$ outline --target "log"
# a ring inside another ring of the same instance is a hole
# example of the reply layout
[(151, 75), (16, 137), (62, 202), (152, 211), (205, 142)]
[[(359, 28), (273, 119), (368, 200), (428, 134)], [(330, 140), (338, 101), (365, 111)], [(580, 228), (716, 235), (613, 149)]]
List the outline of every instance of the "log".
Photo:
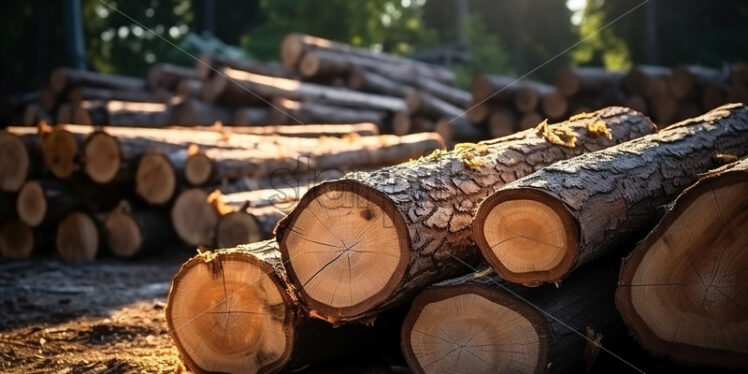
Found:
[(111, 89), (91, 87), (76, 87), (67, 94), (68, 99), (71, 104), (76, 105), (83, 101), (117, 101), (139, 103), (167, 103), (171, 96), (164, 93), (156, 93), (148, 91), (138, 91)]
[(748, 107), (736, 104), (718, 108), (702, 116), (675, 124), (656, 133), (610, 148), (562, 161), (503, 187), (481, 203), (473, 221), (473, 236), (484, 257), (505, 280), (529, 286), (550, 282), (559, 282), (575, 268), (608, 252), (623, 239), (652, 226), (657, 207), (670, 201), (695, 180), (697, 175), (714, 167), (716, 154), (744, 155), (748, 150)]
[(348, 123), (369, 122), (382, 124), (387, 113), (377, 110), (347, 108), (342, 106), (324, 104), (313, 102), (299, 102), (280, 97), (273, 100), (270, 117), (270, 122), (275, 123), (288, 123), (292, 124), (315, 123), (327, 123), (331, 124), (340, 123)]
[(211, 125), (217, 122), (227, 123), (232, 123), (234, 119), (234, 113), (232, 109), (224, 106), (217, 105), (192, 98), (186, 98), (175, 106), (174, 111), (174, 117), (173, 122), (185, 126), (191, 126), (195, 125), (202, 126)]
[(72, 133), (61, 126), (56, 126), (49, 131), (43, 134), (41, 138), (40, 148), (44, 164), (55, 177), (62, 179), (70, 178), (79, 166), (79, 151), (85, 139), (85, 135)]
[(513, 102), (518, 95), (524, 98), (532, 95), (532, 88), (527, 85), (524, 81), (520, 81), (514, 78), (506, 76), (487, 75), (483, 74), (475, 77), (472, 84), (471, 89), (473, 96), (473, 100), (477, 101), (508, 102)]
[(573, 68), (565, 68), (559, 71), (556, 78), (556, 85), (560, 93), (566, 97), (571, 97), (582, 94), (597, 94), (613, 86), (619, 86), (624, 78), (624, 73), (615, 71), (611, 71), (601, 67), (575, 67)]
[(630, 94), (636, 94), (648, 98), (667, 90), (666, 81), (671, 74), (671, 69), (666, 67), (647, 65), (638, 65), (631, 69), (624, 78), (624, 83), (627, 90)]
[(676, 117), (677, 111), (678, 103), (674, 96), (668, 92), (664, 92), (652, 97), (650, 101), (650, 111), (657, 124), (664, 125), (668, 125), (674, 122)]
[(282, 190), (288, 188), (297, 189), (314, 185), (326, 180), (338, 179), (344, 175), (345, 171), (338, 169), (328, 169), (326, 170), (316, 171), (309, 173), (276, 174), (268, 178), (259, 179), (243, 178), (228, 184), (222, 185), (217, 189), (223, 194), (231, 194), (241, 192), (259, 190)]
[(44, 110), (41, 106), (35, 103), (33, 103), (26, 106), (23, 116), (23, 124), (27, 126), (33, 126), (37, 125), (42, 122), (53, 123), (52, 118), (48, 112)]
[(668, 79), (668, 87), (672, 95), (677, 99), (686, 99), (692, 92), (692, 91), (710, 83), (721, 83), (725, 84), (728, 78), (726, 74), (718, 69), (716, 69), (700, 66), (679, 65), (672, 69), (671, 74)]
[(196, 63), (195, 70), (199, 78), (204, 81), (216, 75), (222, 68), (227, 67), (238, 70), (264, 75), (291, 78), (296, 78), (297, 74), (292, 70), (284, 67), (278, 64), (261, 62), (256, 60), (248, 59), (240, 59), (213, 54), (202, 54)]
[(19, 220), (30, 227), (43, 227), (48, 229), (56, 227), (67, 215), (74, 211), (87, 209), (85, 203), (82, 199), (75, 195), (70, 187), (61, 181), (45, 179), (27, 181), (19, 191), (16, 201), (16, 210)]
[(167, 104), (159, 102), (144, 102), (122, 101), (115, 100), (107, 101), (89, 101), (85, 100), (80, 102), (74, 110), (74, 119), (76, 123), (87, 125), (99, 125), (120, 126), (137, 125), (143, 127), (164, 127), (172, 122), (172, 115), (171, 108)]
[[(370, 172), (352, 173), (340, 180), (321, 183), (308, 191), (288, 217), (279, 223), (275, 233), (291, 280), (298, 290), (302, 301), (312, 312), (330, 320), (350, 321), (371, 316), (384, 309), (403, 302), (425, 286), (466, 271), (461, 261), (472, 263), (480, 258), (471, 241), (470, 221), (474, 208), (489, 193), (515, 179), (529, 174), (556, 161), (616, 144), (654, 131), (654, 127), (646, 117), (625, 108), (609, 108), (562, 123), (525, 131), (506, 137), (457, 147), (451, 152), (439, 151), (415, 161)], [(559, 136), (563, 133), (573, 134), (575, 141), (562, 142)], [(601, 122), (609, 128), (611, 139), (599, 127)], [(350, 272), (347, 263), (349, 255), (355, 267)]]
[(264, 124), (271, 123), (270, 117), (271, 109), (264, 107), (245, 107), (241, 108), (235, 109), (233, 113), (233, 121), (229, 123), (236, 125), (247, 126), (249, 125)]
[(589, 372), (601, 351), (600, 347), (626, 335), (615, 308), (614, 297), (619, 260), (615, 258), (581, 270), (558, 289), (552, 286), (530, 289), (508, 285), (495, 275), (477, 272), (439, 283), (421, 293), (414, 301), (402, 327), (401, 336), (401, 347), (410, 368), (416, 373), (434, 373), (451, 372), (457, 367), (461, 373), (574, 373)]
[(138, 161), (135, 172), (135, 192), (137, 196), (149, 205), (156, 206), (163, 206), (169, 203), (177, 190), (178, 180), (178, 176), (182, 174), (189, 153), (189, 149), (169, 148), (164, 149), (152, 149), (147, 151), (141, 155)]
[(535, 111), (542, 98), (543, 97), (551, 95), (555, 90), (552, 86), (547, 85), (537, 82), (529, 82), (523, 82), (525, 89), (518, 90), (513, 100), (516, 108), (522, 113), (530, 113)]
[(99, 236), (98, 229), (95, 222), (91, 216), (83, 211), (75, 211), (66, 216), (57, 227), (55, 238), (56, 250), (59, 257), (68, 262), (87, 261), (93, 260), (98, 252), (99, 240)]
[(417, 91), (412, 91), (407, 97), (406, 101), (408, 112), (411, 114), (421, 114), (432, 118), (447, 117), (450, 119), (464, 116), (465, 112), (462, 108), (451, 104), (428, 93)]
[(284, 66), (291, 68), (298, 66), (303, 56), (311, 51), (318, 52), (324, 51), (337, 54), (341, 59), (348, 58), (351, 66), (350, 61), (356, 59), (358, 65), (363, 64), (379, 65), (388, 70), (396, 70), (427, 79), (432, 79), (451, 84), (455, 81), (455, 74), (446, 67), (428, 64), (417, 61), (384, 53), (380, 53), (308, 35), (296, 33), (290, 33), (282, 40), (280, 58)]
[(505, 109), (499, 109), (492, 112), (488, 121), (488, 130), (490, 138), (496, 138), (509, 135), (515, 132), (519, 127), (518, 120), (512, 111)]
[(700, 103), (702, 111), (708, 111), (726, 103), (727, 97), (727, 92), (729, 89), (728, 87), (722, 84), (709, 83), (709, 84), (704, 85), (701, 91)]
[(468, 120), (473, 123), (484, 123), (489, 117), (492, 110), (492, 106), (488, 102), (482, 101), (471, 101), (465, 108), (465, 115)]
[(624, 106), (628, 107), (641, 113), (649, 113), (649, 109), (646, 100), (642, 97), (638, 95), (632, 95), (624, 102)]
[(474, 142), (488, 138), (488, 135), (485, 129), (469, 122), (461, 117), (451, 118), (447, 117), (443, 117), (438, 119), (434, 129), (437, 133), (441, 135), (447, 143), (454, 143), (458, 141), (463, 141)]
[(137, 78), (92, 72), (67, 68), (57, 68), (50, 74), (50, 87), (58, 94), (75, 87), (85, 86), (90, 87), (106, 88), (118, 90), (143, 91), (147, 88), (144, 80)]
[(406, 85), (380, 74), (367, 70), (358, 68), (352, 71), (348, 77), (347, 86), (352, 89), (358, 91), (364, 91), (388, 96), (397, 97), (405, 99), (414, 89), (410, 86)]
[(33, 171), (32, 169), (35, 163), (33, 160), (32, 154), (38, 153), (39, 141), (39, 137), (35, 134), (31, 133), (26, 129), (22, 132), (13, 128), (6, 130), (0, 130), (0, 163), (0, 190), (4, 192), (17, 192)]
[(19, 220), (3, 220), (0, 224), (0, 258), (19, 259), (25, 259), (30, 257), (36, 245), (33, 229)]
[(746, 294), (742, 285), (745, 279), (745, 265), (748, 260), (743, 250), (747, 247), (748, 213), (748, 159), (744, 159), (712, 171), (703, 176), (676, 199), (660, 222), (624, 261), (616, 294), (617, 307), (636, 340), (650, 353), (656, 356), (665, 356), (682, 363), (746, 369), (748, 364), (744, 311)]
[(148, 71), (146, 80), (148, 87), (154, 90), (163, 89), (170, 91), (176, 91), (179, 84), (183, 81), (197, 81), (198, 77), (197, 73), (194, 69), (170, 64), (160, 63), (151, 66)]
[(337, 124), (319, 124), (297, 125), (279, 125), (257, 126), (229, 126), (207, 127), (198, 127), (193, 129), (204, 131), (215, 131), (224, 134), (229, 137), (233, 134), (237, 134), (263, 136), (270, 136), (275, 135), (294, 138), (297, 137), (308, 138), (331, 137), (343, 137), (353, 134), (357, 134), (361, 136), (374, 136), (379, 135), (379, 128), (375, 123), (365, 123)]
[(400, 136), (402, 136), (412, 132), (413, 125), (411, 116), (406, 112), (397, 112), (393, 117), (391, 123), (391, 129), (393, 134)]
[(55, 115), (55, 120), (57, 124), (68, 124), (73, 122), (73, 108), (72, 104), (68, 103), (63, 103), (58, 106), (57, 111)]
[(44, 111), (50, 112), (56, 107), (59, 97), (59, 95), (50, 87), (46, 87), (40, 90), (39, 103)]
[(543, 121), (543, 117), (539, 114), (535, 112), (530, 112), (532, 113), (527, 113), (522, 116), (519, 122), (519, 129), (523, 130), (530, 129), (535, 127)]
[(187, 98), (197, 98), (201, 97), (202, 90), (203, 84), (201, 80), (187, 79), (182, 79), (179, 83), (175, 89), (175, 94), (182, 97)]
[(191, 188), (183, 191), (178, 195), (171, 209), (171, 222), (177, 235), (182, 241), (191, 246), (198, 246), (213, 247), (215, 240), (215, 231), (220, 215), (216, 205), (212, 203), (214, 199), (209, 199), (209, 194), (201, 189), (197, 188)]
[(551, 120), (559, 120), (567, 114), (568, 108), (568, 102), (562, 93), (556, 90), (546, 91), (541, 93), (541, 108), (546, 117)]
[(469, 92), (435, 80), (419, 79), (414, 82), (414, 84), (420, 91), (428, 93), (449, 103), (459, 107), (466, 107), (472, 100), (472, 94)]
[(314, 363), (335, 362), (377, 349), (381, 350), (384, 343), (379, 330), (358, 325), (336, 327), (312, 317), (298, 305), (294, 289), (289, 286), (275, 241), (269, 240), (237, 247), (199, 254), (186, 262), (174, 278), (166, 307), (166, 319), (171, 336), (186, 366), (194, 373), (275, 373), (280, 371), (295, 372), (305, 369)]
[(241, 207), (222, 214), (216, 227), (216, 244), (217, 248), (228, 248), (243, 244), (253, 243), (262, 240), (273, 238), (273, 230), (278, 221), (286, 216), (283, 212), (274, 206), (268, 206), (259, 208)]
[[(260, 178), (303, 171), (348, 168), (358, 168), (396, 164), (426, 154), (445, 145), (442, 137), (434, 133), (424, 133), (404, 136), (384, 135), (373, 137), (326, 138), (322, 141), (310, 143), (315, 149), (303, 146), (301, 138), (297, 138), (298, 147), (296, 152), (290, 153), (285, 149), (292, 147), (294, 143), (289, 142), (272, 150), (211, 148), (189, 158), (187, 168), (192, 168), (191, 163), (195, 162), (193, 177), (187, 177), (194, 185), (217, 184), (223, 181), (237, 180), (245, 177)], [(196, 160), (203, 157), (203, 161)]]
[(204, 97), (207, 101), (220, 101), (239, 105), (255, 103), (279, 96), (295, 100), (324, 102), (330, 104), (374, 110), (397, 111), (407, 108), (403, 99), (359, 92), (344, 88), (332, 87), (290, 79), (260, 75), (223, 67), (221, 75), (214, 76), (210, 82), (210, 87)]
[(107, 214), (102, 226), (107, 245), (113, 254), (122, 258), (131, 258), (149, 251), (160, 251), (164, 245), (173, 241), (174, 233), (169, 221), (168, 216), (164, 211), (157, 209), (134, 209), (130, 203), (122, 201), (115, 209)]

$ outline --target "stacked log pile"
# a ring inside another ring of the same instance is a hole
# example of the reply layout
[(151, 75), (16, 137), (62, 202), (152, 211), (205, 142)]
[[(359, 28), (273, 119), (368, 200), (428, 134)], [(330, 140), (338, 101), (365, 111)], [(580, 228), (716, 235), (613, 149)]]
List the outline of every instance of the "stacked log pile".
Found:
[[(404, 136), (380, 135), (375, 124), (352, 125), (306, 125), (288, 126), (145, 128), (141, 127), (68, 125), (29, 127), (11, 127), (0, 131), (2, 204), (0, 249), (3, 255), (12, 258), (27, 258), (44, 238), (53, 238), (47, 245), (55, 248), (60, 257), (69, 261), (93, 259), (105, 247), (117, 256), (130, 257), (176, 243), (178, 238), (190, 245), (211, 248), (255, 241), (269, 237), (275, 224), (298, 197), (300, 189), (346, 171), (394, 164), (416, 158), (445, 146), (442, 139), (436, 132)], [(241, 192), (260, 188), (267, 191)]]
[[(279, 194), (269, 201), (288, 201), (289, 215), (278, 224), (274, 240), (198, 255), (181, 268), (172, 285), (167, 316), (175, 342), (189, 367), (196, 372), (276, 372), (296, 368), (282, 360), (307, 353), (294, 329), (314, 319), (328, 327), (344, 326), (307, 339), (322, 348), (320, 357), (340, 339), (358, 340), (347, 335), (351, 325), (374, 324), (383, 313), (400, 305), (411, 305), (401, 329), (402, 351), (410, 369), (417, 373), (482, 372), (573, 373), (593, 367), (598, 356), (612, 352), (606, 346), (627, 334), (617, 309), (638, 341), (650, 352), (684, 362), (739, 368), (747, 368), (743, 301), (747, 297), (739, 279), (744, 275), (747, 184), (746, 159), (709, 171), (748, 154), (748, 106), (732, 103), (657, 131), (647, 117), (626, 108), (609, 108), (490, 141), (465, 145), (409, 162), (369, 172), (352, 173), (307, 189), (298, 200)], [(620, 259), (638, 238), (651, 230), (662, 212), (665, 205), (665, 217), (625, 262), (619, 278)], [(294, 323), (275, 315), (283, 310), (298, 318)], [(254, 208), (246, 205), (226, 209), (232, 214)], [(241, 355), (235, 355), (232, 341), (243, 342)], [(246, 220), (261, 231), (259, 220)], [(637, 366), (616, 356), (621, 365)], [(221, 330), (214, 326), (234, 326)]]

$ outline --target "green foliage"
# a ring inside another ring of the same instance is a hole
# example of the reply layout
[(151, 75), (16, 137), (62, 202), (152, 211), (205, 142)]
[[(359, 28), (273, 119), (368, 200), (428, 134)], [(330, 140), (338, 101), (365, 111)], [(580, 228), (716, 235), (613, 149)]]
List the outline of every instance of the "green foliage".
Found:
[(421, 7), (413, 1), (373, 0), (360, 1), (338, 0), (327, 0), (323, 2), (311, 0), (262, 0), (259, 5), (265, 21), (249, 30), (241, 39), (241, 45), (246, 48), (254, 55), (262, 59), (277, 59), (279, 43), (288, 32), (301, 32), (348, 43), (357, 46), (369, 47), (398, 54), (409, 53), (418, 48), (431, 46), (437, 43), (436, 32), (424, 26), (420, 17)]
[(631, 57), (628, 44), (611, 28), (600, 29), (608, 22), (606, 16), (602, 1), (588, 1), (583, 13), (583, 21), (579, 27), (579, 33), (580, 39), (584, 41), (572, 51), (572, 61), (579, 65), (587, 65), (604, 66), (609, 69), (616, 70), (622, 70), (630, 68), (632, 64)]
[(511, 73), (511, 69), (509, 59), (509, 52), (504, 46), (497, 35), (490, 33), (483, 22), (477, 16), (473, 15), (468, 19), (468, 48), (471, 56), (471, 60), (469, 64), (457, 65), (454, 69), (457, 76), (458, 85), (462, 87), (468, 87), (474, 76), (479, 73), (500, 74), (506, 74)]

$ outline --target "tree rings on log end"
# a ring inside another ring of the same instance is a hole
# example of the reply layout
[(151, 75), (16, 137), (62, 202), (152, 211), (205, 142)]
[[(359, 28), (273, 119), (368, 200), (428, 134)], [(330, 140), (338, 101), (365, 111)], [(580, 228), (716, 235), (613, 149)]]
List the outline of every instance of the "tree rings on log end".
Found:
[(24, 259), (30, 256), (34, 247), (34, 237), (32, 229), (27, 225), (20, 221), (10, 221), (0, 226), (0, 256), (15, 259)]
[(56, 246), (58, 255), (65, 261), (86, 261), (94, 259), (98, 250), (98, 232), (95, 223), (87, 214), (79, 212), (74, 212), (62, 220), (58, 227), (56, 235)]
[(679, 362), (738, 368), (748, 368), (748, 294), (745, 287), (748, 275), (748, 192), (748, 173), (742, 172), (703, 181), (686, 191), (658, 225), (624, 262), (616, 295), (616, 304), (627, 325), (639, 343), (652, 354), (667, 356)]
[(198, 373), (264, 373), (279, 371), (289, 358), (294, 336), (293, 311), (287, 307), (290, 303), (283, 289), (272, 275), (272, 267), (250, 255), (232, 254), (217, 254), (208, 260), (196, 257), (184, 264), (173, 281), (166, 311), (166, 317), (171, 334), (179, 350), (192, 370)]
[(20, 220), (26, 224), (33, 227), (39, 226), (43, 222), (47, 212), (47, 201), (42, 187), (40, 183), (36, 181), (29, 181), (23, 185), (19, 191), (16, 201), (16, 207)]
[(576, 221), (561, 202), (538, 190), (528, 189), (498, 191), (482, 202), (474, 218), (473, 231), (474, 238), (484, 257), (505, 280), (530, 286), (536, 286), (546, 282), (554, 282), (564, 277), (576, 264), (579, 253), (578, 248), (579, 229)]
[(160, 152), (148, 152), (139, 159), (135, 177), (135, 188), (137, 195), (149, 204), (160, 205), (167, 203), (172, 197), (176, 188), (176, 173), (173, 166), (167, 157)]
[(45, 164), (56, 177), (61, 178), (67, 178), (71, 176), (76, 168), (76, 159), (78, 152), (78, 145), (75, 136), (70, 132), (58, 126), (42, 137), (41, 150)]
[(262, 239), (262, 232), (256, 219), (251, 215), (242, 211), (238, 211), (227, 214), (221, 217), (216, 228), (216, 244), (218, 248), (228, 248), (244, 244), (253, 243)]
[(108, 215), (104, 223), (106, 235), (107, 243), (110, 249), (116, 256), (126, 258), (132, 257), (140, 251), (143, 243), (143, 237), (140, 226), (134, 217), (129, 212), (118, 209)]
[(545, 373), (547, 367), (549, 338), (545, 321), (532, 307), (520, 300), (484, 286), (467, 284), (458, 286), (430, 288), (416, 298), (404, 322), (401, 332), (402, 349), (410, 368), (417, 373), (463, 373), (467, 374), (518, 373)]
[(343, 180), (323, 183), (309, 190), (290, 215), (279, 224), (276, 230), (280, 249), (290, 278), (306, 302), (314, 311), (333, 319), (352, 319), (370, 310), (386, 300), (399, 286), (404, 276), (410, 253), (408, 235), (404, 221), (392, 202), (384, 195), (371, 188), (352, 180)]
[(184, 175), (186, 180), (191, 184), (195, 186), (201, 185), (207, 182), (212, 174), (213, 164), (212, 160), (207, 155), (199, 152), (188, 156), (185, 165)]
[(119, 143), (115, 137), (103, 132), (96, 132), (90, 136), (86, 142), (84, 149), (84, 169), (87, 175), (95, 182), (103, 184), (110, 182), (115, 178), (120, 168), (121, 159)]
[(28, 176), (30, 165), (29, 155), (25, 145), (19, 136), (5, 131), (0, 131), (0, 190), (7, 192), (16, 192), (26, 180)]
[(219, 218), (219, 214), (216, 208), (208, 200), (208, 195), (205, 191), (196, 188), (194, 189), (189, 189), (179, 194), (171, 210), (171, 217), (174, 228), (179, 237), (189, 245), (198, 246), (212, 246), (214, 241), (215, 231)]

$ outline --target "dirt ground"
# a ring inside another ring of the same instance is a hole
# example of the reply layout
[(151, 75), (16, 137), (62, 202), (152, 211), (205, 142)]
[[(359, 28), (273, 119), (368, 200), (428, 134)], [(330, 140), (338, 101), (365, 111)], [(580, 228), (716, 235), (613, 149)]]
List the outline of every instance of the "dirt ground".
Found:
[[(128, 261), (109, 258), (99, 259), (91, 263), (67, 264), (50, 257), (38, 257), (23, 261), (0, 261), (0, 373), (88, 373), (92, 374), (137, 373), (190, 373), (179, 361), (178, 353), (171, 340), (164, 316), (165, 303), (171, 279), (183, 261), (192, 254), (188, 249), (173, 249), (161, 255)], [(647, 373), (717, 373), (712, 369), (678, 367), (664, 360), (650, 357), (629, 338), (607, 347)], [(326, 367), (307, 369), (304, 373), (359, 373), (368, 374), (409, 373), (401, 358), (377, 359), (373, 362), (331, 363)], [(611, 356), (602, 354), (590, 372), (599, 373), (637, 373)]]

